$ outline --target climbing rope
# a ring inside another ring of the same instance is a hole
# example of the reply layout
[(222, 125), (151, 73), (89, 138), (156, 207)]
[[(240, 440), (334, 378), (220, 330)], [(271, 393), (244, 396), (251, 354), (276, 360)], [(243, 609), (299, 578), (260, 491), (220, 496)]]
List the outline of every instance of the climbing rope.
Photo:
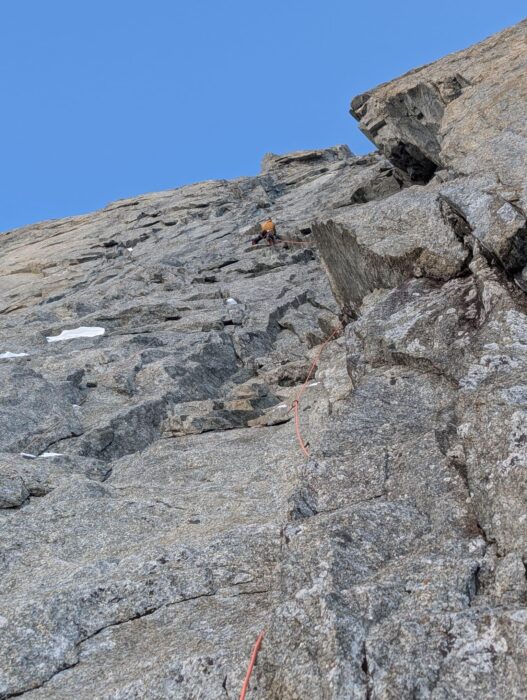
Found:
[[(322, 354), (329, 343), (340, 334), (344, 327), (343, 322), (339, 324), (324, 341), (317, 354), (312, 362), (305, 380), (294, 399), (289, 410), (294, 410), (295, 431), (298, 443), (304, 455), (308, 458), (310, 457), (308, 446), (305, 444), (301, 434), (300, 425), (299, 410), (300, 400), (319, 363)], [(249, 664), (240, 695), (240, 700), (245, 700), (252, 672), (261, 646), (265, 631), (264, 629), (258, 636), (253, 648)]]
[(309, 459), (310, 455), (307, 445), (305, 444), (300, 431), (300, 421), (299, 412), (300, 400), (307, 387), (308, 383), (311, 379), (317, 367), (322, 354), (327, 346), (344, 328), (341, 322), (326, 339), (323, 343), (320, 349), (310, 367), (306, 378), (300, 389), (294, 399), (289, 410), (289, 411), (294, 410), (295, 429), (297, 440), (304, 455)]
[(299, 403), (296, 399), (293, 401), (292, 408), (294, 412), (295, 429), (297, 440), (301, 449), (305, 456), (309, 459), (310, 454), (303, 440), (300, 430), (299, 407)]
[(256, 660), (265, 632), (265, 630), (262, 630), (257, 638), (252, 651), (249, 664), (240, 695), (240, 700), (245, 700), (251, 676)]

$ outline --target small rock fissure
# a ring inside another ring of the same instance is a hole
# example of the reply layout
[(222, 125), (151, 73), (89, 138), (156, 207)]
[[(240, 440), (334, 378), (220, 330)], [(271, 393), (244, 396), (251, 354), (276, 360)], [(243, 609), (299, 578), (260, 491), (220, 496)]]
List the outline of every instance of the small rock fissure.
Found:
[(361, 669), (365, 677), (365, 700), (369, 700), (373, 697), (372, 676), (370, 666), (368, 660), (366, 646), (364, 642), (362, 652), (362, 658)]
[[(89, 635), (77, 641), (74, 648), (77, 649), (86, 642), (108, 629), (129, 623), (152, 615), (158, 611), (170, 607), (202, 598), (215, 596), (218, 591), (202, 594), (165, 604), (155, 608), (150, 608), (127, 619), (106, 625), (98, 629)], [(77, 657), (76, 661), (70, 664), (64, 665), (53, 673), (39, 684), (34, 686), (28, 687), (23, 690), (3, 696), (3, 700), (10, 700), (10, 698), (22, 696), (28, 692), (45, 687), (52, 679), (64, 671), (72, 669), (81, 663), (81, 660)]]

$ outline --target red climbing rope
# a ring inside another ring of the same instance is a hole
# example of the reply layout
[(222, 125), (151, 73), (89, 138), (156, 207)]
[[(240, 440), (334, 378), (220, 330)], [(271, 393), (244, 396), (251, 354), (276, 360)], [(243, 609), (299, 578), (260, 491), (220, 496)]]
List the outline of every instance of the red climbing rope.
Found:
[(342, 322), (340, 323), (326, 339), (323, 343), (320, 349), (310, 367), (306, 378), (292, 403), (290, 410), (294, 410), (295, 424), (295, 429), (297, 440), (302, 451), (307, 458), (309, 458), (310, 454), (303, 440), (300, 429), (299, 407), (301, 398), (307, 386), (315, 371), (321, 356), (326, 347), (343, 328)]
[(306, 457), (309, 458), (310, 454), (307, 447), (304, 442), (300, 431), (299, 410), (299, 402), (295, 399), (292, 405), (294, 411), (295, 429), (297, 440), (299, 444), (301, 449)]
[[(310, 367), (306, 378), (292, 403), (290, 410), (294, 410), (295, 429), (298, 442), (302, 451), (308, 459), (310, 454), (303, 440), (300, 429), (299, 408), (300, 400), (317, 366), (321, 356), (327, 345), (340, 333), (343, 328), (343, 324), (341, 322), (324, 341), (319, 351), (315, 357)], [(240, 694), (240, 700), (245, 700), (250, 680), (262, 642), (265, 633), (264, 629), (258, 636), (253, 648), (247, 671)]]
[(241, 691), (240, 696), (240, 700), (245, 700), (251, 676), (256, 660), (265, 632), (265, 630), (262, 630), (259, 635), (254, 645), (250, 659), (249, 665), (247, 671)]

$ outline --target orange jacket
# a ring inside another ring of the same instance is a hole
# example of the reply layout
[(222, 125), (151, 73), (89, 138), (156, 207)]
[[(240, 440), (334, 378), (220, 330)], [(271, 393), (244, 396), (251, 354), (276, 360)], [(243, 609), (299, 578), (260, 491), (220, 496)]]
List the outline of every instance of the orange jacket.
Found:
[(276, 229), (275, 230), (275, 225), (273, 221), (269, 219), (261, 224), (261, 231), (267, 233), (275, 233)]

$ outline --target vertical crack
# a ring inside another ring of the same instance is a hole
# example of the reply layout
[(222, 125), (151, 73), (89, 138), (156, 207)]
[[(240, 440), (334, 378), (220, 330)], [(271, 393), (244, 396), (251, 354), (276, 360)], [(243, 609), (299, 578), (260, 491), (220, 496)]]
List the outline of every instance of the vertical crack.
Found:
[(362, 660), (361, 669), (365, 676), (365, 682), (366, 700), (370, 700), (373, 696), (373, 682), (372, 675), (367, 656), (366, 642), (364, 642), (362, 650)]

